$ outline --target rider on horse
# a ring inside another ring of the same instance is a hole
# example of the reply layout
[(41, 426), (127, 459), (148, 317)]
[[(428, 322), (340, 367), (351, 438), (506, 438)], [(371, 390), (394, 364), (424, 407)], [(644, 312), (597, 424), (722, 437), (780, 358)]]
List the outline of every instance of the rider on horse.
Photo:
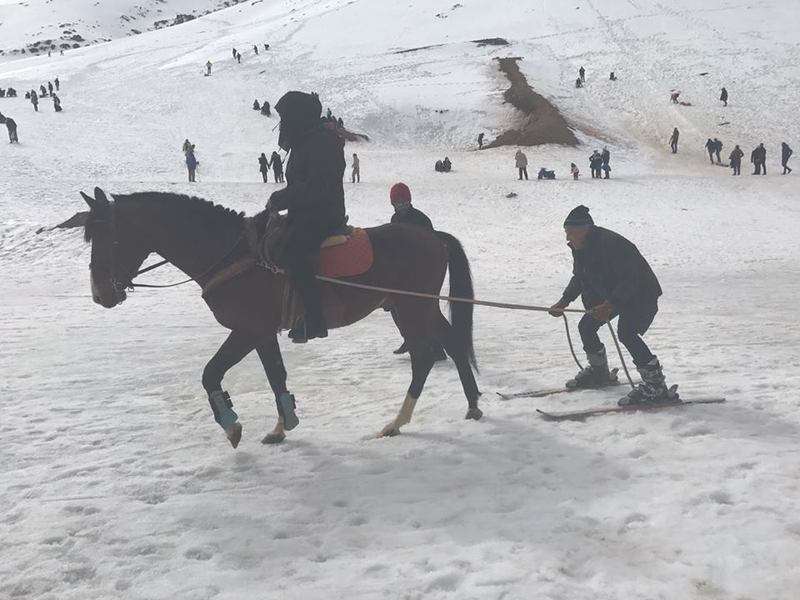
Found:
[(274, 106), (280, 117), (279, 147), (291, 153), (286, 169), (286, 187), (273, 193), (267, 205), (267, 211), (288, 210), (287, 224), (289, 231), (285, 265), (302, 299), (305, 310), (304, 323), (292, 329), (289, 334), (294, 343), (303, 343), (310, 339), (327, 336), (327, 328), (324, 317), (319, 287), (315, 278), (315, 260), (324, 239), (346, 225), (343, 184), (345, 165), (343, 149), (344, 143), (332, 129), (325, 128), (321, 118), (322, 107), (318, 96), (297, 91), (289, 91)]

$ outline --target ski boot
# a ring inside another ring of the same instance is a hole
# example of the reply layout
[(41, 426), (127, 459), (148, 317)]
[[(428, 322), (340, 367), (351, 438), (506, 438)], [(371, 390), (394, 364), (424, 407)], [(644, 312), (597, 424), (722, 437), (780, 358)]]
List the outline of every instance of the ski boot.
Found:
[(642, 383), (636, 386), (624, 397), (618, 401), (618, 406), (627, 406), (641, 404), (678, 403), (680, 399), (676, 391), (677, 385), (669, 388), (666, 386), (662, 368), (656, 356), (643, 367), (636, 367), (642, 379)]
[(592, 353), (587, 353), (587, 358), (589, 365), (585, 368), (581, 369), (575, 377), (567, 381), (565, 385), (568, 389), (590, 389), (601, 388), (617, 382), (616, 373), (609, 372), (606, 353), (604, 347), (600, 351)]
[(242, 435), (242, 427), (238, 420), (238, 416), (232, 407), (232, 402), (228, 393), (221, 390), (217, 390), (209, 393), (209, 400), (215, 420), (223, 429), (229, 441), (234, 449), (238, 446)]

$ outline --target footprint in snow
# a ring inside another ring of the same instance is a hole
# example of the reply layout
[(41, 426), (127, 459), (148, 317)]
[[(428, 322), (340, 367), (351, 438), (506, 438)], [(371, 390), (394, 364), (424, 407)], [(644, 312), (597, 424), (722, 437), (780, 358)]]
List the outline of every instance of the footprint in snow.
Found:
[(207, 561), (211, 559), (214, 555), (214, 551), (209, 548), (197, 547), (187, 549), (184, 553), (184, 556), (188, 559), (196, 560), (201, 561)]

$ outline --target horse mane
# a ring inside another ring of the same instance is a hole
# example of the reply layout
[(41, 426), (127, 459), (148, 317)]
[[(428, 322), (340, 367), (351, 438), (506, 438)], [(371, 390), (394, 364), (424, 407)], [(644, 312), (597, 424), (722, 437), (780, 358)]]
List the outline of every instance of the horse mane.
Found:
[[(132, 203), (158, 205), (168, 211), (183, 213), (201, 222), (211, 229), (217, 230), (221, 227), (232, 225), (238, 228), (243, 221), (245, 214), (226, 207), (198, 197), (164, 192), (139, 192), (130, 194), (114, 194), (114, 199), (120, 206)], [(86, 222), (84, 230), (84, 240), (91, 241), (91, 227), (93, 219), (90, 215)]]

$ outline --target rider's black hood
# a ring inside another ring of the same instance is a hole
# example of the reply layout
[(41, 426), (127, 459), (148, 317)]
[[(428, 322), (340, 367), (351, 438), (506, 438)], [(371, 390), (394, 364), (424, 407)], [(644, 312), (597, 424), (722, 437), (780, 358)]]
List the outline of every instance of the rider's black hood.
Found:
[(315, 93), (310, 94), (297, 91), (290, 91), (280, 98), (274, 107), (280, 116), (280, 129), (278, 145), (287, 152), (294, 146), (305, 133), (319, 126), (322, 108), (319, 98)]

